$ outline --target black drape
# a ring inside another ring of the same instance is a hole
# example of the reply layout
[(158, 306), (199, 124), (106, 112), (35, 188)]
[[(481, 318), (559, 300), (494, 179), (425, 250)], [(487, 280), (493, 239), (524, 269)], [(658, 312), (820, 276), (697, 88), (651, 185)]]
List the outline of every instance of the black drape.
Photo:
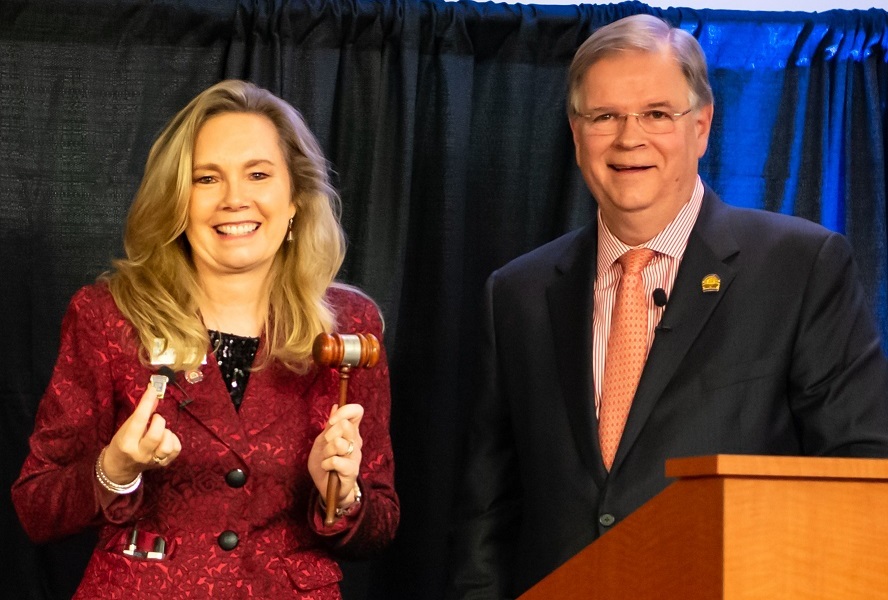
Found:
[(459, 478), (467, 408), (472, 399), (481, 288), (487, 275), (507, 260), (589, 220), (595, 208), (577, 173), (564, 107), (566, 68), (577, 46), (598, 26), (638, 11), (661, 15), (695, 34), (707, 52), (716, 99), (716, 119), (701, 175), (730, 203), (798, 214), (849, 235), (884, 336), (888, 329), (885, 149), (888, 73), (886, 11), (831, 11), (818, 14), (656, 9), (634, 1), (611, 5), (541, 6), (423, 0), (222, 1), (218, 0), (4, 0), (0, 5), (0, 336), (0, 417), (3, 565), (0, 584), (6, 598), (69, 598), (90, 551), (90, 534), (37, 547), (24, 538), (7, 492), (26, 454), (34, 413), (55, 359), (61, 316), (73, 291), (97, 277), (122, 250), (122, 225), (151, 143), (164, 123), (196, 93), (224, 77), (248, 78), (288, 99), (303, 112), (330, 159), (342, 197), (350, 248), (341, 279), (364, 287), (384, 308), (393, 384), (392, 431), (403, 516), (396, 543), (374, 563), (346, 564), (346, 598), (440, 599), (455, 485)]

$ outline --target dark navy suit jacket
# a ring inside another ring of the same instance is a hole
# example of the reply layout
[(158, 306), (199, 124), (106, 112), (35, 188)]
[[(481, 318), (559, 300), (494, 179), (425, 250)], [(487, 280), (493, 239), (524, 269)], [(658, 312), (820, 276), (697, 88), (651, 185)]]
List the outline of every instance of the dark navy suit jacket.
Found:
[[(888, 456), (888, 367), (872, 314), (861, 287), (849, 245), (843, 237), (803, 219), (727, 206), (708, 187), (642, 375), (611, 472), (606, 471), (599, 451), (592, 379), (592, 309), (597, 247), (596, 223), (564, 236), (506, 265), (490, 277), (487, 288), (487, 324), (483, 352), (486, 377), (473, 417), (465, 491), (459, 504), (463, 517), (455, 537), (451, 598), (500, 598), (517, 596), (670, 484), (663, 472), (667, 458), (716, 454)], [(703, 292), (701, 280), (712, 273), (720, 278), (718, 292)]]

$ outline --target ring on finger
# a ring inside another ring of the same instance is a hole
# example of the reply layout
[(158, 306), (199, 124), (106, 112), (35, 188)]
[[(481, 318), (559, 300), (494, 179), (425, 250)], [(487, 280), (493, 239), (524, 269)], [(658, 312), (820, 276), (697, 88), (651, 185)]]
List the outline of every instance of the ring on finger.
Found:
[(348, 447), (344, 455), (344, 456), (348, 457), (349, 456), (353, 453), (355, 444), (353, 440), (348, 440)]
[(161, 464), (165, 461), (167, 457), (160, 457), (156, 455), (153, 455), (152, 459), (155, 464)]

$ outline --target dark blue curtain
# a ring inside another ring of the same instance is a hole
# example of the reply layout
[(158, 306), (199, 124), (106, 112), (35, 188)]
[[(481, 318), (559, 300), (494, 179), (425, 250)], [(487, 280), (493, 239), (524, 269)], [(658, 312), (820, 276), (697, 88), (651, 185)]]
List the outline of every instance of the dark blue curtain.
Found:
[(590, 220), (595, 207), (577, 172), (564, 108), (566, 68), (576, 48), (597, 26), (640, 11), (659, 15), (697, 35), (707, 53), (716, 100), (716, 119), (701, 174), (729, 203), (800, 215), (847, 234), (854, 246), (875, 315), (888, 339), (888, 276), (886, 272), (886, 14), (883, 10), (773, 13), (651, 8), (637, 1), (606, 5), (543, 6), (424, 0), (155, 0), (4, 0), (0, 5), (0, 277), (0, 369), (0, 486), (3, 490), (0, 586), (7, 598), (69, 598), (91, 549), (89, 534), (37, 547), (24, 538), (8, 500), (8, 489), (24, 458), (34, 413), (55, 359), (61, 315), (74, 289), (93, 280), (121, 250), (121, 227), (152, 141), (164, 123), (197, 92), (224, 77), (248, 78), (282, 95), (303, 111), (330, 158), (342, 196), (350, 248), (342, 279), (366, 288), (382, 305), (388, 326), (385, 341), (392, 363), (394, 444), (403, 518), (396, 543), (373, 564), (346, 564), (346, 598), (435, 599), (442, 595), (454, 486), (461, 468), (467, 406), (472, 400), (481, 287), (488, 273), (511, 258)]

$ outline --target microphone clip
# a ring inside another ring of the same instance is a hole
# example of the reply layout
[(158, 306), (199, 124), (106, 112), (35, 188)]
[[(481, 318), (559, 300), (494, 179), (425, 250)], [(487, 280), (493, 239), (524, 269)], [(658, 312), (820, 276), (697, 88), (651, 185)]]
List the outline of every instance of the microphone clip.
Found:
[(152, 374), (150, 377), (150, 383), (155, 390), (157, 394), (157, 399), (163, 399), (165, 394), (166, 389), (169, 378), (166, 374)]
[[(182, 394), (185, 398), (178, 405), (178, 409), (183, 409), (193, 401), (184, 388), (178, 383), (176, 374), (169, 366), (163, 366), (159, 369), (157, 374), (151, 376), (151, 382), (157, 389), (158, 383), (155, 382), (161, 382), (164, 391), (158, 390), (158, 397), (162, 398), (168, 382), (171, 382)], [(203, 379), (201, 374), (200, 378), (193, 381), (189, 380), (190, 383), (195, 383)], [(187, 379), (191, 374), (192, 370), (185, 374)], [(198, 374), (200, 374), (200, 370), (195, 370)]]

